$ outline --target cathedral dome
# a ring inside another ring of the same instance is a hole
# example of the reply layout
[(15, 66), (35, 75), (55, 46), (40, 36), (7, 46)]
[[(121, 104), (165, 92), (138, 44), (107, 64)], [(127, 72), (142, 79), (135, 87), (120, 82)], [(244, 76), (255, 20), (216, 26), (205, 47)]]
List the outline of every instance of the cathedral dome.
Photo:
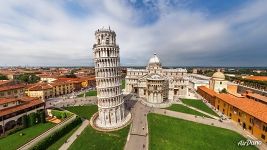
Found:
[(213, 78), (218, 79), (225, 80), (225, 75), (221, 72), (215, 72), (212, 77)]
[(149, 59), (149, 64), (160, 64), (160, 60), (157, 56), (155, 52), (153, 57), (152, 55), (152, 57)]

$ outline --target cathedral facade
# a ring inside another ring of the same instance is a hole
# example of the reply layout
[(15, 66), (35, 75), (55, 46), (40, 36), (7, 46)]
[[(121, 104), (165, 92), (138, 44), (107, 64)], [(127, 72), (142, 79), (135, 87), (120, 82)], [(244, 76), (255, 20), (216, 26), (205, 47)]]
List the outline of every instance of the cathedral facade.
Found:
[(144, 99), (147, 103), (156, 104), (160, 104), (166, 102), (171, 102), (176, 99), (180, 97), (184, 97), (188, 95), (188, 90), (189, 80), (187, 76), (187, 70), (182, 68), (172, 69), (163, 69), (159, 58), (154, 54), (150, 59), (146, 69), (133, 69), (127, 68), (127, 74), (125, 80), (126, 85), (125, 90), (126, 93), (136, 93), (139, 97)]

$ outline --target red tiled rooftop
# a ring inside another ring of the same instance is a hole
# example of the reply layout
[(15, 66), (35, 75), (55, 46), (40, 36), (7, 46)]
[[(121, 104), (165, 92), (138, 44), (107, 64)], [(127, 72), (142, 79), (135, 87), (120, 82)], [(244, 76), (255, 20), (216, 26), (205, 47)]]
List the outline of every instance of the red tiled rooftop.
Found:
[(16, 98), (0, 98), (0, 104), (3, 104), (17, 101), (20, 99)]
[(27, 90), (32, 91), (37, 91), (49, 89), (53, 88), (53, 86), (51, 84), (47, 83), (37, 83), (29, 86), (27, 86)]
[(203, 91), (204, 91), (208, 94), (212, 96), (214, 96), (218, 94), (219, 93), (217, 93), (211, 89), (210, 89), (205, 86), (198, 86), (198, 88), (202, 90)]
[(258, 99), (262, 101), (267, 102), (267, 97), (256, 93), (249, 93), (245, 95), (249, 95), (247, 96), (252, 97)]
[(267, 81), (267, 76), (247, 76), (246, 79), (253, 80), (266, 81)]
[(0, 87), (0, 91), (5, 91), (13, 89), (16, 89), (25, 88), (25, 85), (21, 84), (16, 84), (18, 85), (13, 85)]
[(253, 101), (246, 98), (238, 98), (228, 94), (217, 94), (216, 97), (237, 108), (264, 122), (267, 123), (267, 105), (263, 104), (259, 102)]
[(29, 101), (25, 101), (25, 102), (19, 105), (11, 107), (4, 109), (3, 108), (0, 112), (0, 117), (6, 115), (16, 112), (21, 110), (26, 109), (33, 106), (45, 103), (39, 99), (35, 99), (37, 98), (34, 99)]

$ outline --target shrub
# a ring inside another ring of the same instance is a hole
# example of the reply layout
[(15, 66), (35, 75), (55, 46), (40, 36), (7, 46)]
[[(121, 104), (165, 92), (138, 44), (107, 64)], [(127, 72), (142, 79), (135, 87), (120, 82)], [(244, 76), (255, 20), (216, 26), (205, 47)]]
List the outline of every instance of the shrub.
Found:
[(45, 111), (40, 111), (39, 113), (40, 119), (40, 121), (41, 123), (45, 123), (46, 122), (45, 117)]
[(24, 128), (27, 128), (29, 126), (28, 122), (29, 124), (28, 117), (27, 115), (23, 115), (22, 118), (22, 124)]
[(59, 129), (53, 133), (48, 137), (41, 141), (31, 148), (31, 150), (44, 150), (55, 142), (60, 138), (66, 134), (74, 128), (79, 124), (82, 122), (81, 118), (77, 117), (75, 120), (70, 123)]
[(36, 122), (36, 113), (31, 113), (30, 115), (29, 113), (28, 125), (31, 126), (35, 125), (35, 124), (39, 122)]

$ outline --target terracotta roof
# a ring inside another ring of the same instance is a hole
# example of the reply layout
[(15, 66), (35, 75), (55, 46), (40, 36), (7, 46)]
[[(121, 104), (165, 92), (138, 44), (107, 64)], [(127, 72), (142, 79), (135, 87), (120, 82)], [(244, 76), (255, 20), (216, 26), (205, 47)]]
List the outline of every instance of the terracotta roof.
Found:
[(210, 95), (213, 96), (217, 95), (219, 93), (217, 93), (213, 90), (208, 88), (205, 86), (198, 86), (198, 88)]
[(253, 80), (267, 81), (267, 76), (248, 76), (244, 78), (248, 79)]
[(249, 93), (245, 95), (247, 95), (247, 96), (255, 98), (262, 101), (267, 102), (267, 97), (264, 96), (256, 93)]
[(53, 88), (53, 86), (51, 84), (47, 83), (38, 83), (34, 84), (30, 86), (27, 87), (27, 90), (32, 91), (38, 91), (45, 90)]
[(217, 94), (216, 97), (217, 97), (223, 101), (243, 111), (260, 120), (266, 123), (267, 123), (267, 105), (263, 104), (259, 102), (253, 101), (249, 99), (245, 98), (238, 98), (228, 94)]
[(0, 98), (0, 104), (3, 104), (17, 101), (20, 99), (16, 98)]
[(6, 84), (12, 82), (12, 80), (0, 80), (0, 86), (4, 84)]
[(4, 109), (3, 108), (0, 112), (0, 117), (2, 116), (16, 112), (30, 107), (41, 104), (45, 104), (44, 103), (42, 100), (38, 99), (35, 98), (35, 99), (24, 97), (23, 100), (24, 98), (23, 102), (24, 101), (22, 104), (15, 106)]
[(16, 89), (25, 88), (25, 85), (21, 84), (16, 84), (18, 85), (13, 85), (0, 87), (0, 91), (5, 91), (13, 89)]

